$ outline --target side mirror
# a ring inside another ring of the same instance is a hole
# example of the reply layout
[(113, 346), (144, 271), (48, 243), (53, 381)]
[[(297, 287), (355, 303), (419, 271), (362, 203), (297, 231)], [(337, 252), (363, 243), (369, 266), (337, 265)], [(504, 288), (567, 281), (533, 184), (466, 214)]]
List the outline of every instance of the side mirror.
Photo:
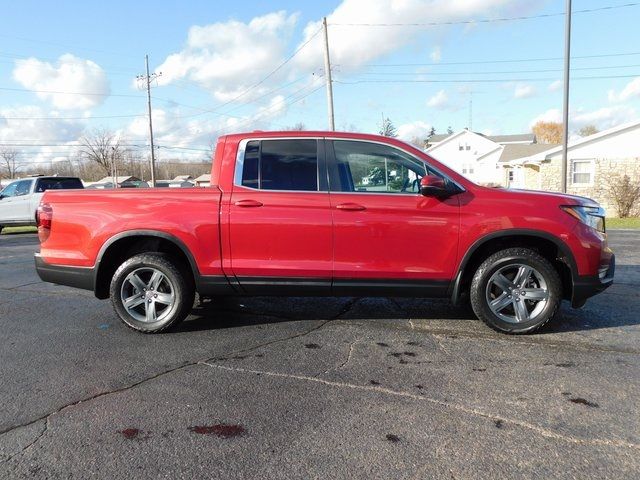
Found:
[(451, 196), (453, 193), (447, 186), (446, 182), (441, 177), (434, 175), (427, 175), (422, 177), (420, 181), (420, 193), (424, 196), (428, 197), (445, 198)]
[(0, 199), (1, 201), (4, 197), (5, 199), (5, 196), (1, 194), (0, 195)]

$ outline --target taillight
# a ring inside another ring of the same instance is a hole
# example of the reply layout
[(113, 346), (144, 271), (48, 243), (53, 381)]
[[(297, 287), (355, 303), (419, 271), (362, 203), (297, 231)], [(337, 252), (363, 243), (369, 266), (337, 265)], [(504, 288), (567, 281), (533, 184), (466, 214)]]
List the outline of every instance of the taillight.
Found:
[(53, 213), (53, 209), (48, 203), (43, 203), (38, 206), (37, 212), (37, 217), (38, 235), (40, 243), (44, 243), (48, 238), (50, 234), (52, 222)]

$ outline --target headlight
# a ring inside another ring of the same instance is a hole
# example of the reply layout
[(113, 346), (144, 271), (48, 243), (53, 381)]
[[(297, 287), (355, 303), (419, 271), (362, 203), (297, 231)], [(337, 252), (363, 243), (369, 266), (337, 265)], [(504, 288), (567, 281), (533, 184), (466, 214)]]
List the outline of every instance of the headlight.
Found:
[(573, 205), (569, 206), (560, 206), (563, 210), (585, 224), (600, 232), (605, 233), (605, 213), (603, 209), (595, 206), (588, 206)]

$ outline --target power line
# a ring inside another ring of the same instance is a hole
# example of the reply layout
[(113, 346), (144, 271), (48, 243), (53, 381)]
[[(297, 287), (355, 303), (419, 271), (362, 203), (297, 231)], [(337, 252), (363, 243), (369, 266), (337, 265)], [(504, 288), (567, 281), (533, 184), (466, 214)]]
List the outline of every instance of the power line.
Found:
[(9, 120), (71, 120), (88, 120), (101, 119), (122, 118), (126, 118), (147, 117), (143, 114), (133, 115), (119, 115), (97, 116), (89, 116), (67, 117), (7, 117), (0, 114), (0, 119)]
[[(383, 83), (491, 83), (514, 82), (554, 81), (558, 78), (547, 77), (545, 78), (523, 78), (501, 79), (475, 79), (453, 80), (434, 80), (400, 79), (380, 80), (376, 79), (370, 80), (362, 80), (348, 81), (334, 80), (335, 83), (346, 84)], [(572, 80), (590, 80), (603, 79), (626, 78), (634, 78), (640, 76), (640, 73), (632, 75), (593, 76), (583, 77), (573, 77)]]
[(158, 148), (161, 148), (171, 150), (179, 150), (196, 151), (207, 152), (210, 150), (208, 149), (201, 149), (188, 147), (174, 146), (170, 146), (158, 145)]
[[(63, 143), (18, 143), (21, 142), (25, 142), (25, 140), (5, 140), (0, 142), (0, 146), (5, 147), (54, 147), (73, 148), (77, 148), (82, 146), (81, 144)], [(147, 145), (133, 144), (126, 144), (120, 143), (119, 146), (130, 147), (142, 148)]]
[[(473, 75), (502, 74), (535, 73), (547, 73), (562, 72), (562, 69), (543, 69), (541, 70), (523, 70), (501, 71), (484, 71), (450, 72), (370, 72), (363, 72), (358, 75), (426, 75), (430, 76), (434, 75)], [(576, 67), (571, 69), (575, 71), (586, 70), (600, 70), (607, 69), (630, 68), (640, 67), (640, 64), (632, 64), (628, 65), (605, 66), (589, 67)]]
[(141, 98), (141, 95), (125, 94), (102, 93), (98, 92), (77, 92), (61, 91), (51, 90), (29, 89), (22, 88), (4, 87), (0, 87), (0, 90), (7, 91), (15, 91), (35, 93), (65, 94), (70, 95), (98, 96), (110, 97), (108, 96), (118, 97)]
[[(474, 19), (453, 21), (414, 23), (330, 23), (329, 26), (346, 26), (369, 27), (403, 27), (412, 26), (416, 27), (433, 26), (442, 26), (465, 25), (481, 23), (488, 23), (527, 20), (565, 16), (566, 12), (557, 12), (559, 13), (540, 14), (536, 15), (496, 18), (481, 19), (477, 20)], [(593, 13), (593, 12), (638, 6), (640, 2), (634, 2), (618, 5), (612, 5), (601, 7), (573, 11), (573, 14)]]
[(11, 38), (22, 41), (51, 45), (78, 50), (82, 50), (90, 52), (100, 53), (110, 55), (122, 57), (133, 58), (123, 54), (102, 50), (83, 47), (44, 40), (33, 39), (25, 37), (15, 36), (3, 34), (0, 34), (0, 37), (7, 38)]
[[(514, 63), (544, 61), (554, 61), (563, 60), (564, 57), (547, 57), (545, 58), (511, 59), (507, 60), (488, 60), (476, 61), (458, 62), (406, 63), (382, 64), (364, 64), (360, 66), (373, 67), (388, 67), (411, 66), (433, 66), (456, 65), (469, 65), (484, 64), (507, 63)], [(640, 55), (640, 52), (632, 52), (628, 53), (602, 54), (577, 56), (571, 56), (572, 60), (580, 59), (603, 58), (609, 57), (632, 56)], [(342, 64), (349, 66), (353, 64)]]
[(322, 84), (316, 87), (288, 103), (285, 103), (287, 99), (292, 98), (307, 87), (305, 87), (284, 98), (280, 101), (276, 102), (268, 107), (262, 112), (237, 124), (210, 132), (212, 136), (219, 135), (232, 128), (235, 129), (242, 126), (248, 125), (263, 118), (264, 116), (269, 114), (271, 110), (281, 105), (292, 105), (300, 101), (325, 87), (326, 85)]

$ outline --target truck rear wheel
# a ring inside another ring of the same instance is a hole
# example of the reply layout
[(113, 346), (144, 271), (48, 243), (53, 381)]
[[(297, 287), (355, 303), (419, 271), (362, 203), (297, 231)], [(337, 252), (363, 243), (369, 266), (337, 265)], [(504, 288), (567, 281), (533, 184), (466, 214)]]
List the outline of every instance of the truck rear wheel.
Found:
[(193, 306), (195, 290), (190, 278), (181, 270), (180, 265), (167, 256), (157, 253), (142, 253), (134, 256), (125, 261), (115, 272), (110, 285), (110, 296), (114, 309), (126, 326), (144, 333), (158, 333), (176, 325), (187, 317)]
[(562, 284), (559, 274), (550, 262), (535, 251), (525, 248), (509, 248), (493, 254), (480, 265), (473, 278), (470, 292), (471, 304), (475, 314), (488, 325), (498, 331), (515, 334), (532, 332), (540, 328), (555, 316), (562, 298)]

